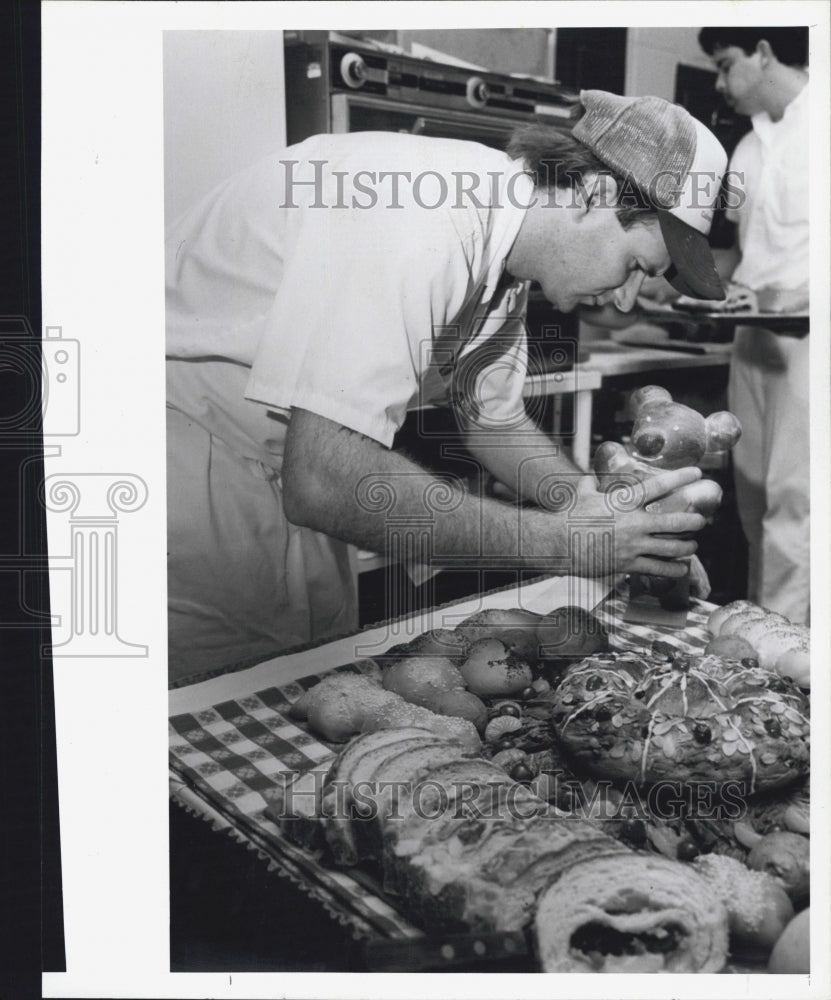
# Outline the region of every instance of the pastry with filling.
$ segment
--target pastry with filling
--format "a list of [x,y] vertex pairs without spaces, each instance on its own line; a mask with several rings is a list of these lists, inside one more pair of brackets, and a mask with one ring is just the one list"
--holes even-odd
[[657,855],[629,854],[588,860],[570,867],[546,888],[538,900],[534,925],[538,954],[543,971],[562,973],[714,973],[723,968],[727,958],[728,917],[725,909],[708,884],[687,865]]

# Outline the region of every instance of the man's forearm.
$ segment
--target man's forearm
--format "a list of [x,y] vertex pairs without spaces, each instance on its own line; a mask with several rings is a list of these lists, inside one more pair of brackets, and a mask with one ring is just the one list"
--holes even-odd
[[568,542],[565,522],[559,534],[553,516],[469,494],[460,481],[435,476],[401,454],[386,449],[363,436],[297,410],[292,417],[295,432],[289,434],[283,470],[284,501],[289,519],[356,545],[381,552],[391,545],[402,545],[407,536],[429,540],[430,552],[423,554],[435,563],[462,566],[555,566],[568,555]]
[[470,427],[466,441],[467,449],[501,482],[517,495],[543,507],[554,483],[567,483],[577,488],[594,484],[594,476],[577,466],[565,447],[555,442],[529,419],[522,427],[510,433],[487,433]]
[[695,544],[680,536],[700,530],[705,521],[698,513],[648,513],[646,504],[700,477],[698,469],[677,470],[654,477],[640,487],[643,495],[627,507],[614,508],[608,496],[589,488],[563,494],[562,456],[536,453],[529,457],[523,482],[550,490],[550,510],[521,507],[469,494],[460,483],[438,478],[405,457],[327,419],[303,410],[293,410],[286,441],[281,477],[285,514],[293,522],[375,551],[388,551],[441,565],[534,568],[562,574],[596,576],[624,572],[642,572],[670,576],[684,576],[687,566],[673,562],[695,552]]

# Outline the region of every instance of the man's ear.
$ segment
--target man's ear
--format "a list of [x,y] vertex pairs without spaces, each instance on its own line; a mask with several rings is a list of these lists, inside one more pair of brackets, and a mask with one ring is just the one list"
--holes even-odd
[[766,65],[776,58],[775,54],[772,49],[768,41],[764,39],[760,39],[756,47],[756,51],[760,56],[760,61],[762,66]]
[[599,208],[613,208],[617,203],[619,195],[618,185],[612,176],[607,173],[598,173],[586,177],[578,193],[582,210],[586,212]]

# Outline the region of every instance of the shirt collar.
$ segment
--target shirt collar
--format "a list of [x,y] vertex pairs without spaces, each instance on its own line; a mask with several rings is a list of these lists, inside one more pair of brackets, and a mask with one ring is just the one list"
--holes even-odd
[[785,108],[782,118],[778,121],[774,122],[767,111],[763,111],[751,117],[752,127],[763,143],[769,145],[772,138],[781,127],[787,127],[808,100],[808,81]]
[[513,160],[506,156],[506,168],[499,178],[496,194],[497,200],[495,204],[488,272],[483,298],[487,300],[493,297],[500,285],[517,283],[506,273],[506,259],[516,239],[525,216],[535,197],[534,180],[522,168],[521,162]]

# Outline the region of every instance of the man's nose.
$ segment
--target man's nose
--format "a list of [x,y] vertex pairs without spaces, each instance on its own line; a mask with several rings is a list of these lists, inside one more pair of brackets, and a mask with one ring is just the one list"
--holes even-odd
[[620,311],[625,313],[631,311],[635,304],[645,276],[642,272],[638,271],[632,273],[623,285],[616,289],[613,294],[613,300],[616,308]]
[[719,73],[716,80],[715,87],[716,92],[720,94],[726,92],[726,82],[723,74]]

